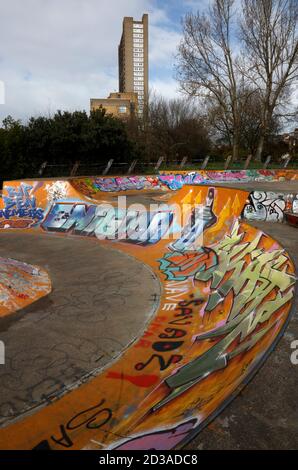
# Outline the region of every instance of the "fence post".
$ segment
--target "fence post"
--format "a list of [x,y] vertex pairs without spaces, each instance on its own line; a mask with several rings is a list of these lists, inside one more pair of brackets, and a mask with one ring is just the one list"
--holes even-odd
[[103,172],[104,177],[109,171],[113,163],[114,159],[110,159],[107,164],[104,171]]
[[131,174],[135,167],[138,161],[136,158],[135,160],[133,160],[128,170],[127,174]]
[[161,165],[164,159],[163,155],[162,157],[159,158],[154,168],[154,170],[155,170],[157,171]]
[[288,165],[292,157],[290,154],[285,161],[284,166],[285,169]]
[[78,169],[80,164],[80,161],[76,161],[73,166],[71,171],[70,174],[71,177],[76,175]]
[[270,154],[269,157],[268,155],[263,166],[263,169],[266,169],[270,162],[271,158]]
[[232,159],[232,155],[229,155],[226,160],[225,164],[224,169],[227,170],[230,164]]
[[187,161],[188,157],[186,156],[185,155],[180,163],[180,168],[183,168],[185,165]]
[[203,161],[201,166],[201,170],[203,170],[207,167],[210,157],[208,154]]
[[38,174],[40,176],[42,176],[43,172],[45,169],[47,165],[47,161],[46,161],[42,163],[39,169]]
[[247,170],[251,161],[252,157],[252,154],[249,154],[246,159],[244,166],[244,170]]

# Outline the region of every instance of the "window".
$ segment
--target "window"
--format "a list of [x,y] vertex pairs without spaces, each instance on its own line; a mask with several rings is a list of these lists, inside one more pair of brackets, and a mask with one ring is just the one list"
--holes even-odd
[[122,114],[127,112],[127,107],[125,106],[119,106],[118,108],[118,112]]

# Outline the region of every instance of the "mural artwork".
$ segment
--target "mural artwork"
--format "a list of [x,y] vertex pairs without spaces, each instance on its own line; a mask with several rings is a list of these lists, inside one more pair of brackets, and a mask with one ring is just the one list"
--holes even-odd
[[249,202],[244,208],[243,213],[243,217],[248,220],[258,220],[265,221],[282,222],[284,218],[284,214],[286,207],[286,199],[285,195],[281,194],[276,194],[272,192],[267,192],[255,191],[249,194]]
[[37,206],[36,198],[31,191],[35,188],[29,184],[23,183],[17,186],[12,186],[6,185],[5,190],[5,194],[3,196],[4,207],[0,209],[0,228],[27,228],[36,224],[43,219],[43,209]]
[[[158,307],[143,333],[113,362],[103,370],[98,370],[86,381],[73,386],[67,393],[0,429],[0,448],[13,449],[169,449],[180,447],[201,430],[255,373],[283,333],[291,312],[295,283],[295,268],[287,252],[274,239],[240,219],[241,215],[269,220],[281,219],[284,209],[284,200],[273,193],[243,191],[198,183],[203,173],[192,175],[161,175],[157,177],[101,178],[69,180],[64,186],[53,181],[5,184],[1,209],[2,229],[11,228],[9,221],[29,218],[31,222],[22,226],[42,235],[52,233],[62,236],[87,237],[107,248],[112,247],[136,258],[147,266],[160,281],[161,291]],[[106,208],[101,202],[91,200],[97,189],[104,192],[141,191],[146,187],[175,189],[163,210],[138,214]],[[0,260],[4,285],[11,268],[10,261]],[[121,236],[121,224],[125,223],[137,237]],[[174,203],[179,205],[183,216],[179,222],[171,208]],[[23,292],[23,279],[17,274],[14,289]],[[146,218],[145,229],[139,232],[138,217]],[[16,262],[12,269],[25,272],[25,268]],[[35,271],[28,268],[26,275],[36,277]],[[247,173],[237,172],[236,178],[247,177]],[[214,179],[223,177],[223,173],[213,173]],[[165,218],[167,230],[160,229]],[[0,301],[6,301],[2,293]]]

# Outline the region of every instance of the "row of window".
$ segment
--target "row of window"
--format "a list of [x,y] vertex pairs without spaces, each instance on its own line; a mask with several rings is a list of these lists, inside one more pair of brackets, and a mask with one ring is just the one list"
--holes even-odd
[[143,33],[141,33],[133,32],[133,38],[142,38],[143,40]]
[[143,24],[141,23],[134,23],[133,26],[134,29],[143,29]]

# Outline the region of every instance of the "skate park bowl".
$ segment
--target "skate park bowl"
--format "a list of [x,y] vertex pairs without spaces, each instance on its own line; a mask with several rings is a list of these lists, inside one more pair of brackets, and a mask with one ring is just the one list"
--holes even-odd
[[257,225],[265,223],[283,225],[284,215],[296,201],[298,173],[292,170],[165,172],[154,176],[85,177],[62,179],[41,179],[4,182],[0,205],[0,338],[2,345],[0,408],[0,449],[76,449],[165,450],[183,447],[202,431],[239,393],[261,367],[284,333],[292,314],[295,300],[296,273],[292,255],[281,243]]

